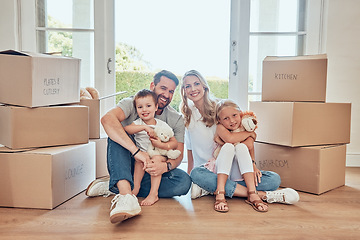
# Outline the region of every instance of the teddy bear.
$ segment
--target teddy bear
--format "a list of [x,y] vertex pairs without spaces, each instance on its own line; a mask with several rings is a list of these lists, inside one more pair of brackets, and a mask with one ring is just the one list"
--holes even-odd
[[[258,122],[255,114],[251,111],[240,112],[241,122],[240,127],[236,129],[231,132],[239,132],[244,131],[253,132],[257,127]],[[216,145],[215,149],[213,153],[213,157],[216,159],[220,151],[221,147],[219,144],[216,144]],[[237,145],[239,143],[234,143],[234,145]]]
[[257,124],[258,122],[256,117],[254,113],[255,112],[249,111],[244,111],[246,112],[241,112],[240,117],[241,115],[241,122],[240,131],[245,131],[252,132],[257,128]]
[[[149,155],[151,158],[156,155],[160,155],[168,157],[170,159],[175,159],[179,157],[181,153],[179,150],[166,150],[155,147],[150,143],[147,151]],[[170,126],[166,124],[166,125],[157,126],[153,129],[158,138],[163,142],[167,142],[171,139],[170,138],[174,136],[174,133]]]

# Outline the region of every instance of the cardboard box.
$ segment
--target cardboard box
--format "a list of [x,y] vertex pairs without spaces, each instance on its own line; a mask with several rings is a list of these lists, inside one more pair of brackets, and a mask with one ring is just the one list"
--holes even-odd
[[262,101],[299,101],[322,102],[326,102],[327,61],[327,57],[326,53],[321,55],[302,56],[292,57],[266,57],[263,62],[262,77]]
[[97,139],[92,139],[88,142],[94,142],[96,145],[96,178],[99,178],[104,177],[109,175],[107,167],[107,143],[108,137],[106,136],[101,136],[101,138]]
[[281,178],[281,186],[293,188],[297,190],[316,194],[320,194],[330,190],[345,185],[346,145],[335,145],[304,147],[298,147],[294,148],[255,142],[255,154],[256,164],[259,169],[273,171],[279,174]]
[[91,181],[95,179],[95,143],[87,143],[89,144],[74,145],[46,148],[40,148],[35,150],[15,152],[5,148],[0,148],[0,193],[0,206],[8,207],[52,209],[71,198],[85,189]]
[[84,106],[76,105],[53,106],[49,107],[32,108],[3,105],[0,108],[0,144],[13,149],[50,146],[86,143],[88,142],[88,108]]
[[81,99],[80,101],[80,105],[87,106],[89,109],[89,138],[92,139],[98,139],[100,136],[100,100],[98,99]]
[[123,92],[118,92],[114,94],[99,98],[100,99],[81,99],[80,101],[80,105],[83,105],[89,107],[89,138],[92,139],[96,139],[100,138],[100,132],[101,127],[100,120],[100,106],[101,100],[116,96],[117,95],[122,94],[127,92],[125,91],[121,91]]
[[293,147],[300,146],[335,144],[342,144],[350,142],[351,103],[319,103],[297,102],[250,102],[250,110],[256,114],[258,121],[258,127],[256,131],[257,135],[257,141]]
[[45,106],[79,102],[80,98],[79,94],[80,90],[80,59],[58,56],[52,56],[50,55],[9,50],[0,52],[0,102],[13,105],[33,107]]

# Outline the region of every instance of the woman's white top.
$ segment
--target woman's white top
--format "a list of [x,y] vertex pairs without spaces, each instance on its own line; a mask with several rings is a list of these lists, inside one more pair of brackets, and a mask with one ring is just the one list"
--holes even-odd
[[195,106],[192,101],[189,101],[189,106],[192,112],[191,118],[189,126],[185,130],[185,145],[188,150],[192,150],[192,153],[194,161],[194,168],[204,164],[211,158],[212,158],[212,154],[214,149],[214,137],[216,129],[216,124],[210,127],[206,127],[205,123],[201,119],[202,117],[199,111]]

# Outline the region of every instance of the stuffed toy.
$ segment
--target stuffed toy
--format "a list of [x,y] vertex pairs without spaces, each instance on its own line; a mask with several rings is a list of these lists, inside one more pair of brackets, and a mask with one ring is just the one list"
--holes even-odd
[[[179,157],[181,153],[179,150],[166,150],[155,147],[150,143],[150,144],[147,151],[149,155],[151,158],[156,155],[160,155],[168,157],[170,159],[175,159]],[[159,139],[163,142],[168,142],[174,135],[173,131],[170,126],[166,124],[167,125],[157,126],[153,129]]]
[[80,88],[80,99],[99,99],[99,94],[98,90],[92,87],[87,87],[85,88]]
[[249,111],[244,111],[246,112],[241,112],[241,114],[240,115],[242,120],[241,121],[240,131],[245,131],[252,132],[257,128],[257,124],[258,122],[256,117],[254,113],[255,112]]
[[[238,132],[245,131],[252,132],[257,128],[257,124],[258,122],[254,112],[250,111],[240,112],[241,122],[240,126],[239,128],[232,131],[233,132]],[[220,151],[221,147],[218,143],[213,153],[214,158],[216,159]],[[234,145],[237,145],[239,143],[234,143]]]

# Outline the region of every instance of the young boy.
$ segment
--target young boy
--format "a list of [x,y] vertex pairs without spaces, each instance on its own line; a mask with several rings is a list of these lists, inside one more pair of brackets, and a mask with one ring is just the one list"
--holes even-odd
[[[177,148],[178,141],[174,137],[170,138],[170,141],[165,143],[161,142],[156,136],[154,132],[154,127],[168,124],[163,121],[154,118],[156,112],[158,108],[156,94],[152,91],[146,89],[142,89],[134,96],[134,104],[139,118],[129,125],[123,128],[129,134],[134,134],[134,139],[139,150],[132,155],[135,156],[140,151],[146,152],[150,143],[155,147],[168,150]],[[151,187],[150,192],[146,198],[139,205],[146,206],[152,205],[158,201],[158,190],[161,180],[161,174],[156,176],[151,176]],[[137,195],[140,189],[140,185],[146,169],[146,163],[135,161],[134,172],[134,185],[133,194]],[[159,161],[166,161],[167,159],[162,156],[154,156],[151,160],[152,162]]]

